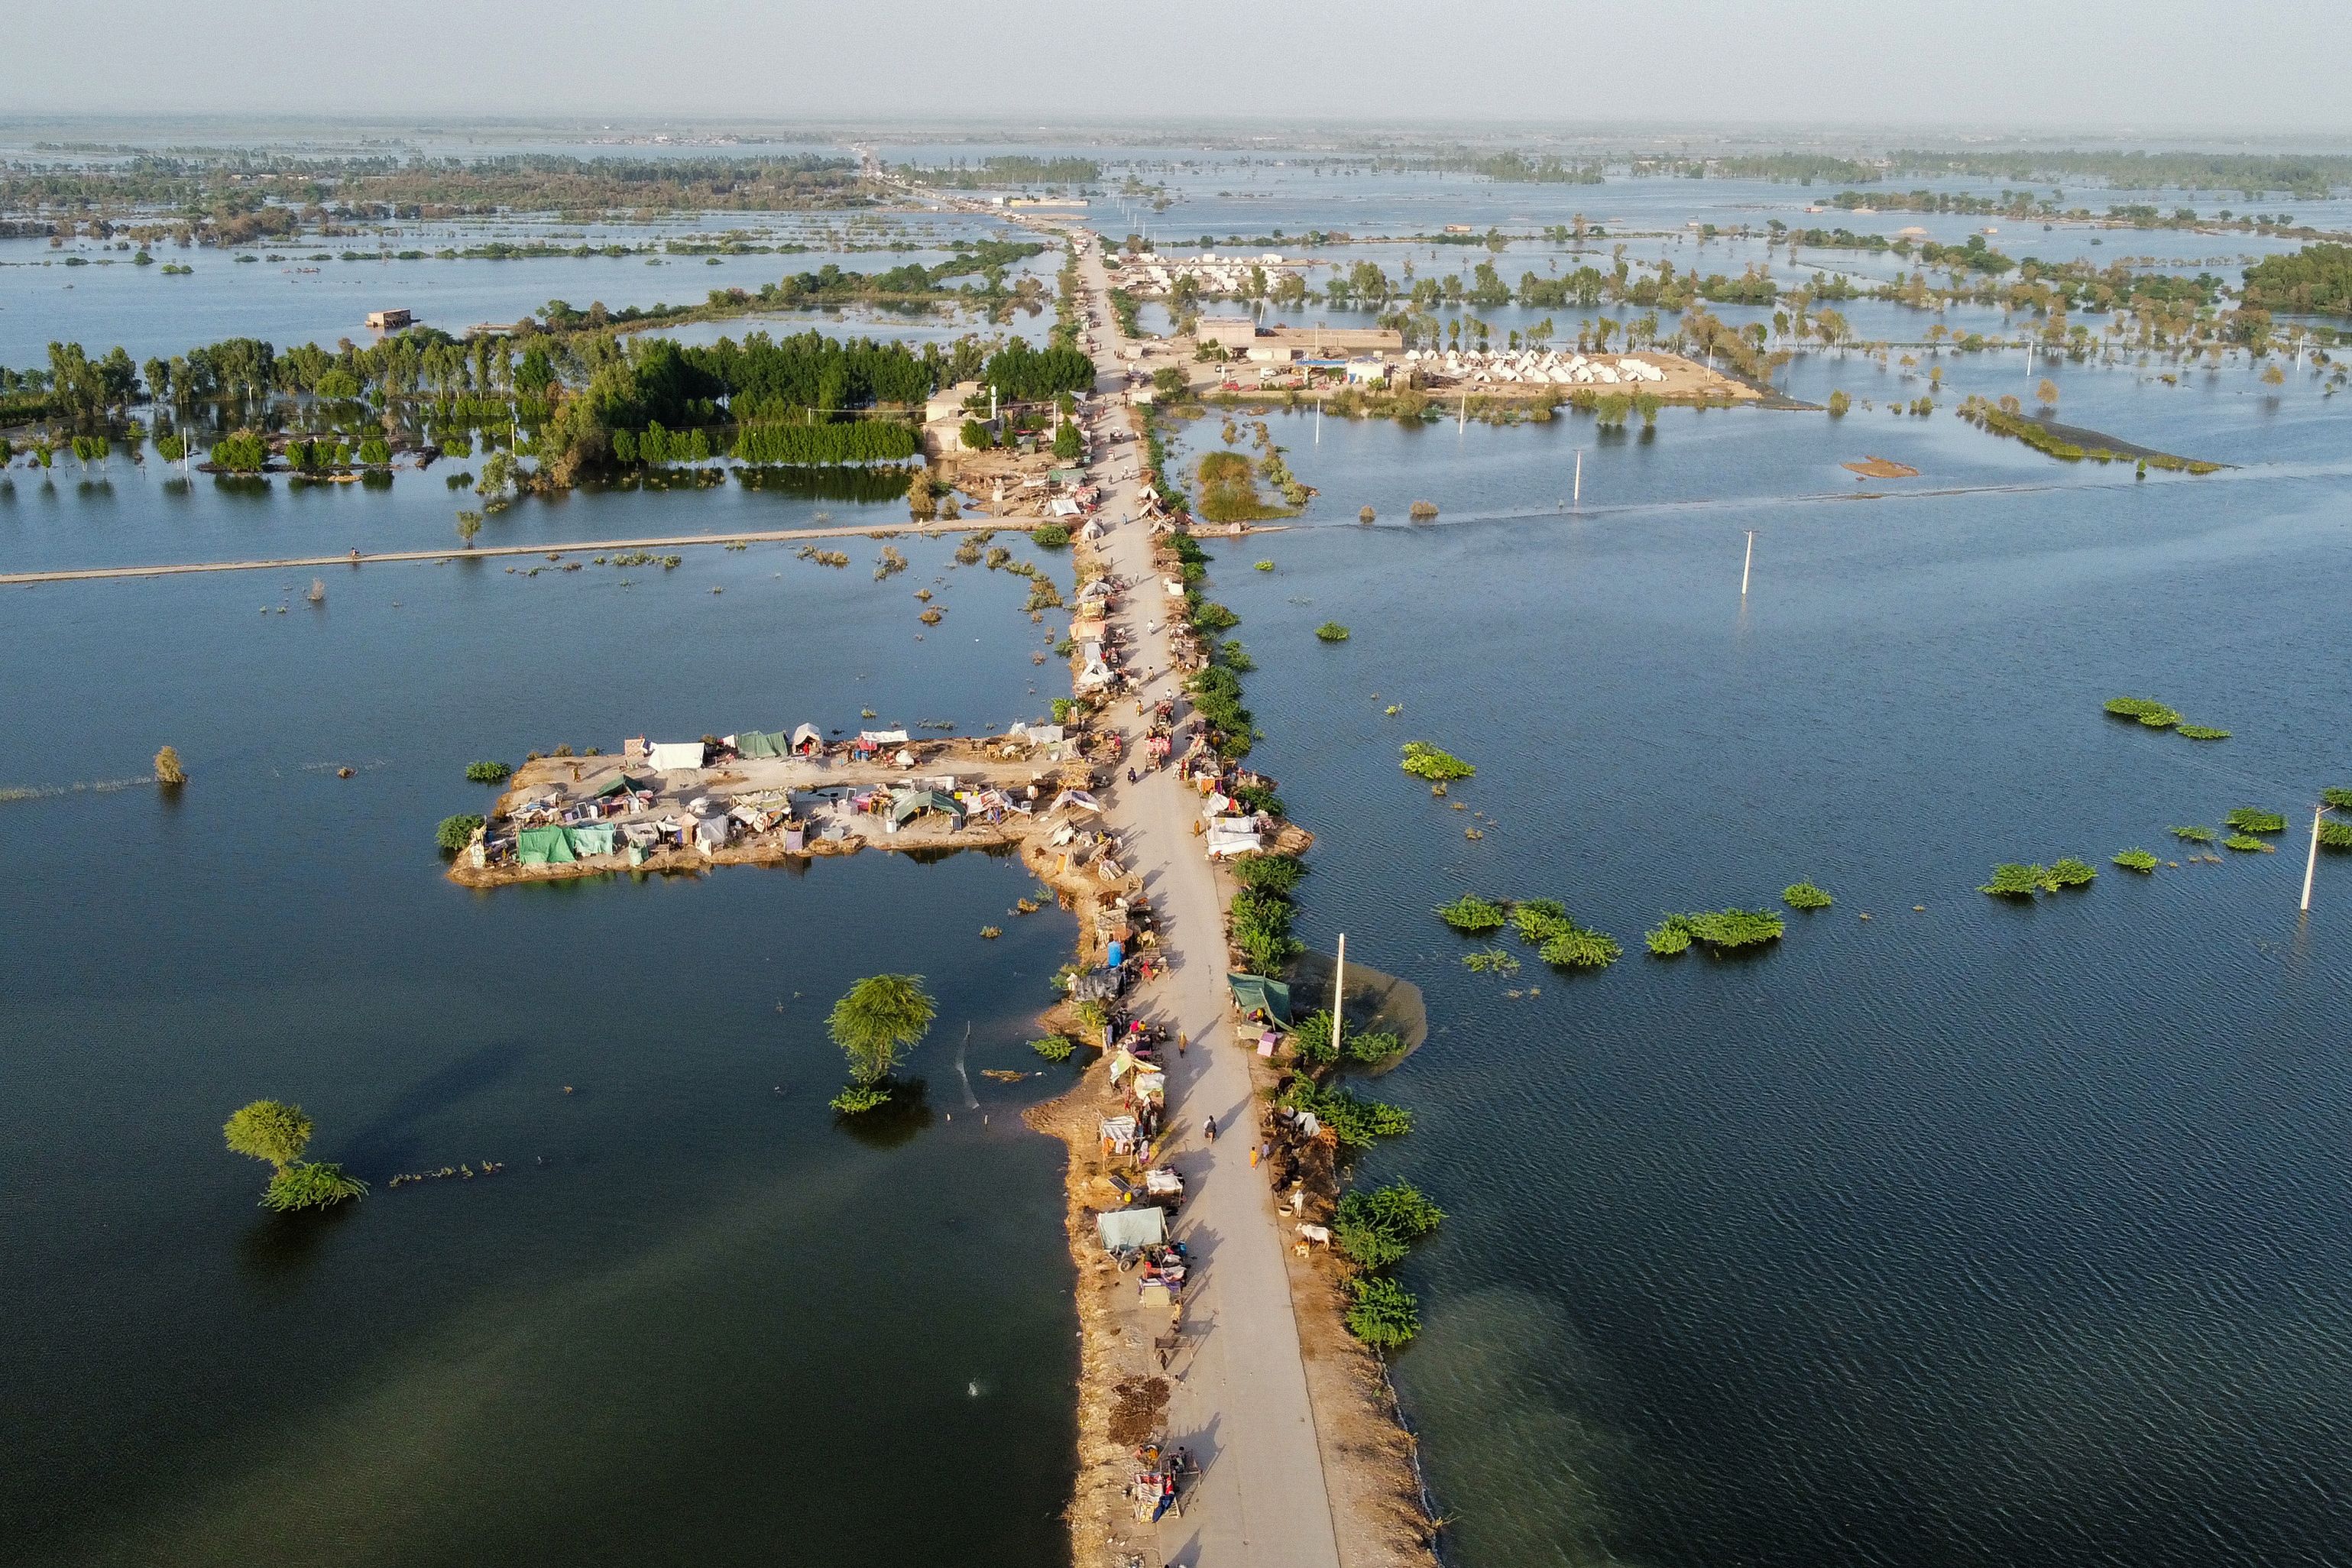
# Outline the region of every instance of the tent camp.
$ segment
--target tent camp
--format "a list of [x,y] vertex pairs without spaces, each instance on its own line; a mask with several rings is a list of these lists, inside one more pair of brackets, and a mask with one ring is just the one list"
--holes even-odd
[[1229,858],[1258,852],[1263,848],[1263,837],[1254,826],[1234,826],[1239,819],[1218,819],[1211,824],[1205,844],[1206,853],[1213,858]]
[[517,840],[517,859],[520,864],[526,866],[572,863],[577,858],[573,847],[572,830],[561,826],[551,825],[520,829]]
[[689,742],[673,743],[655,742],[648,747],[648,765],[656,772],[664,773],[698,769],[704,765],[705,747],[699,740]]
[[1160,1245],[1167,1239],[1166,1212],[1156,1205],[1128,1209],[1103,1212],[1097,1215],[1098,1236],[1107,1250]]
[[809,755],[823,750],[824,743],[821,732],[813,724],[802,723],[791,733],[790,752],[799,755]]
[[732,740],[740,755],[748,759],[765,759],[781,757],[789,753],[789,742],[783,731],[764,732],[757,731],[740,731]]
[[607,822],[581,824],[570,829],[573,856],[582,857],[612,853],[615,847],[614,825]]
[[1229,984],[1235,1005],[1244,1015],[1263,1012],[1274,1021],[1286,1026],[1290,1026],[1289,988],[1285,983],[1256,975],[1236,973],[1229,975]]
[[1096,797],[1085,790],[1065,789],[1058,794],[1048,809],[1050,814],[1068,808],[1089,813],[1099,813],[1101,806]]

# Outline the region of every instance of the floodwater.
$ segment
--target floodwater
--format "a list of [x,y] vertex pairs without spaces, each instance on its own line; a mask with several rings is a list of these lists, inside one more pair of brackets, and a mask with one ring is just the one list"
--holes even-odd
[[[1301,933],[1421,986],[1432,1033],[1378,1088],[1419,1118],[1360,1173],[1418,1181],[1450,1217],[1404,1268],[1425,1325],[1395,1373],[1462,1565],[2263,1568],[2342,1563],[2352,1445],[2352,1186],[2344,1154],[2352,858],[2323,860],[2315,914],[2297,919],[2299,811],[2351,773],[2339,624],[2352,564],[2343,407],[2313,366],[2080,364],[2001,353],[1798,356],[1782,384],[1852,414],[1665,410],[1653,433],[1601,434],[1584,415],[1508,427],[1270,419],[1317,502],[1295,530],[1218,546],[1213,592],[1244,615],[1263,764],[1317,837]],[[432,824],[479,803],[466,761],[740,727],[1034,719],[1058,688],[1013,578],[950,566],[950,542],[904,539],[905,575],[822,569],[780,546],[687,550],[676,569],[521,559],[329,571],[318,606],[303,573],[9,589],[0,840],[13,865],[0,1169],[12,1423],[0,1437],[0,1561],[734,1562],[786,1552],[816,1563],[1062,1561],[1075,1330],[1055,1149],[1012,1121],[1069,1071],[1003,1086],[1071,934],[1061,913],[1008,919],[1019,868],[978,855],[464,893],[440,879]],[[898,253],[829,216],[715,215],[824,254],[530,261],[249,263],[199,251],[199,270],[0,266],[0,362],[33,363],[53,336],[166,353],[231,333],[333,342],[372,304],[424,302],[437,324],[599,298],[618,308],[822,265],[892,266],[998,225],[916,215]],[[1547,187],[1179,153],[1105,158],[1175,196],[1165,214],[1098,200],[1091,221],[1171,237],[1604,221],[1595,253],[1520,240],[1496,259],[1506,281],[1610,252],[1736,274],[1762,245],[1688,236],[1685,221],[1969,231],[1956,218],[1802,213],[1824,187],[1657,180]],[[0,570],[455,544],[445,465],[382,488],[189,481],[124,458],[0,481]],[[883,1137],[837,1128],[823,1010],[859,973],[921,971],[940,998],[926,1112]],[[901,505],[728,487],[701,492],[584,491],[491,519],[483,542],[537,543],[903,519]],[[1428,907],[1462,889],[1559,899],[1630,949],[1602,974],[1473,974]],[[257,1095],[299,1099],[373,1195],[326,1219],[271,1219],[217,1125]],[[2200,480],[2054,462],[1951,417],[1961,395],[2032,396],[2046,375],[2067,422],[2234,467]],[[1650,960],[1639,937],[1664,911],[1764,904],[1801,879],[1838,899],[1750,958]],[[2010,255],[2141,256],[2229,277],[2270,241],[2063,229],[1999,237]],[[2167,831],[2246,805],[2289,815],[2278,853],[2197,862]],[[1995,862],[2068,855],[2105,868],[2094,887],[2017,908],[1975,891]],[[1998,311],[1847,303],[1859,336],[2015,330]],[[2105,717],[2115,694],[2152,695],[2234,736],[2203,747]],[[1441,802],[1393,766],[1403,740],[1443,743],[1481,770]],[[1316,253],[1452,271],[1486,252],[1389,245]],[[1775,272],[1879,275],[1886,258],[1782,250]],[[195,775],[177,799],[132,782],[168,741]],[[1503,332],[1632,310],[1475,312]],[[535,236],[521,221],[415,236],[415,247]],[[489,1160],[497,1175],[387,1188],[392,1174]],[[1918,479],[1864,482],[1839,465],[1872,454],[1917,466]],[[2106,863],[2134,844],[2182,860],[2143,880]],[[930,584],[950,616],[926,632],[910,593]],[[2344,205],[2271,201],[2324,224]]]
[[[443,881],[433,825],[485,799],[460,773],[473,758],[799,722],[950,721],[970,731],[1044,712],[1017,579],[950,564],[951,542],[902,539],[911,569],[887,581],[796,561],[783,546],[692,552],[686,566],[510,575],[486,564],[336,570],[316,606],[295,583],[240,575],[10,590],[0,705],[10,716],[0,836],[12,867],[0,1142],[10,1420],[0,1434],[0,1561],[28,1563],[746,1562],[789,1551],[813,1561],[901,1564],[955,1539],[961,1559],[1011,1567],[1062,1558],[1076,1363],[1057,1148],[1016,1121],[1070,1069],[1005,1086],[980,1071],[1039,1066],[1024,1044],[1073,937],[1065,914],[1010,915],[1029,883],[1015,862],[971,854],[928,865],[877,852],[808,867],[468,892]],[[941,1012],[910,1071],[930,1084],[927,1111],[881,1136],[845,1131],[824,1106],[844,1075],[824,1014],[854,978],[886,968],[927,974]],[[220,1146],[226,1113],[263,1095],[299,1101],[318,1124],[314,1150],[375,1184],[362,1204],[325,1216],[273,1217],[254,1206],[264,1172]],[[126,489],[107,522],[164,550],[185,517]],[[174,799],[135,779],[160,743],[177,745],[194,779]],[[464,1163],[499,1173],[388,1188],[391,1176]],[[936,583],[947,622],[921,627],[911,589]],[[952,1059],[965,1027],[975,1110],[967,1110]]]
[[[1395,1370],[1460,1564],[2335,1564],[2352,1523],[2335,1479],[2352,1460],[2352,1187],[2341,1140],[2352,1097],[2338,1022],[2352,1001],[2352,857],[2324,859],[2314,915],[2295,911],[2310,803],[2352,772],[2336,721],[2352,696],[2333,635],[2352,575],[2341,409],[2306,383],[2266,408],[2244,370],[2193,399],[2204,445],[2246,469],[2166,482],[2045,459],[1949,418],[1667,411],[1653,437],[1601,438],[1581,416],[1507,430],[1275,420],[1324,524],[1213,546],[1213,593],[1242,614],[1263,764],[1317,837],[1301,931],[1423,985],[1431,1038],[1374,1091],[1412,1109],[1417,1130],[1365,1160],[1361,1175],[1419,1182],[1450,1217],[1404,1269],[1425,1325]],[[1459,891],[1557,899],[1629,949],[1606,973],[1474,974],[1430,907]],[[1766,904],[1806,879],[1838,900],[1752,957],[1651,959],[1640,936],[1664,911]],[[2133,876],[2106,862],[2126,846],[2182,858],[2171,825],[2214,825],[2237,805],[2286,813],[2279,850]],[[2095,886],[2019,908],[1975,891],[1995,863],[2069,855],[2104,868]],[[2234,737],[2206,747],[2105,717],[2099,704],[2120,693],[2153,695]],[[2065,373],[2119,433],[2164,403],[2121,371]],[[1479,766],[1442,802],[1394,765],[1405,740],[1433,740]],[[1871,450],[1919,466],[1920,479],[1859,485],[1835,464]],[[1581,448],[1587,510],[1556,511]],[[1395,526],[1421,496],[1444,509],[1436,525]],[[1738,597],[1747,530],[1758,530],[1754,586]],[[1310,635],[1328,618],[1353,628],[1336,647]]]

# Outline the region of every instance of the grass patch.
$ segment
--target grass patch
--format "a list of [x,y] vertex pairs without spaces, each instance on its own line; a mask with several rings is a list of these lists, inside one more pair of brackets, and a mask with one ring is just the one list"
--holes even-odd
[[1672,957],[1686,951],[1694,942],[1688,928],[1675,917],[1670,917],[1665,923],[1646,932],[1643,940],[1653,956]]
[[2114,864],[2141,874],[2151,874],[2159,865],[2158,857],[2141,848],[2134,847],[2118,852],[2112,858]]
[[2153,728],[2168,728],[2180,722],[2180,714],[2168,707],[2152,700],[2128,697],[2117,697],[2105,702],[2105,710],[2111,715],[2134,719],[2141,724]]
[[2223,847],[2233,851],[2274,853],[2274,847],[2262,838],[2255,837],[2249,834],[2239,833],[2231,835],[2221,840]]
[[2192,724],[2181,723],[2177,725],[2175,732],[2187,739],[2199,742],[2209,742],[2230,738],[2231,732],[2228,730]]
[[1660,926],[1644,936],[1653,955],[1670,956],[1686,950],[1695,942],[1720,951],[1761,944],[1780,938],[1785,930],[1781,915],[1769,909],[1747,910],[1733,908],[1718,911],[1704,911],[1689,914],[1667,914]]
[[1327,621],[1316,629],[1315,636],[1320,640],[1329,643],[1344,642],[1349,638],[1350,632],[1349,627],[1335,621]]
[[1489,948],[1464,954],[1462,963],[1475,973],[1511,974],[1517,973],[1521,966],[1517,958],[1503,948]]
[[1834,900],[1826,891],[1809,882],[1800,882],[1784,889],[1782,896],[1784,902],[1792,908],[1801,910],[1815,910],[1832,907]]
[[1291,510],[1269,503],[1258,491],[1255,472],[1247,458],[1234,452],[1213,452],[1204,455],[1198,464],[1199,516],[1212,523],[1243,522],[1292,516]]
[[2215,830],[2207,827],[2191,826],[2172,826],[2169,831],[2177,837],[2184,841],[2208,845],[2215,840]]
[[1991,896],[2031,899],[2042,892],[2086,885],[2096,878],[2096,868],[2077,858],[2063,858],[2046,867],[2036,864],[2004,863],[1996,867],[1989,882],[1979,889]]
[[2286,821],[2282,814],[2252,808],[2238,808],[2231,811],[2224,819],[2226,826],[2242,834],[2271,834],[2284,832]]

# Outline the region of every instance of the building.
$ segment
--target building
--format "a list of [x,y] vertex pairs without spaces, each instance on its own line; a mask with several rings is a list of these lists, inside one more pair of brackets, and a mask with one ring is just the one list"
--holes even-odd
[[1231,352],[1249,350],[1254,344],[1257,331],[1255,321],[1247,315],[1203,315],[1198,319],[1195,330],[1196,340],[1202,343],[1216,343]]
[[408,327],[414,323],[413,312],[407,309],[373,310],[366,314],[365,324],[369,329],[376,331],[393,331]]

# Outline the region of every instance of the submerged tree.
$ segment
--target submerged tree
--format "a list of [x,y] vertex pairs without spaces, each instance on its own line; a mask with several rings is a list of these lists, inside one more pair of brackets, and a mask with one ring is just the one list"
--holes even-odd
[[828,1020],[829,1032],[847,1057],[853,1083],[836,1103],[836,1108],[854,1112],[873,1108],[889,1098],[881,1083],[894,1068],[900,1054],[921,1041],[930,1026],[936,1013],[936,1001],[924,991],[922,976],[887,973],[862,978],[835,1005]]
[[176,788],[185,784],[187,776],[175,748],[166,744],[154,755],[153,765],[156,783],[167,788]]

